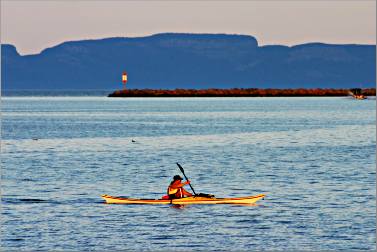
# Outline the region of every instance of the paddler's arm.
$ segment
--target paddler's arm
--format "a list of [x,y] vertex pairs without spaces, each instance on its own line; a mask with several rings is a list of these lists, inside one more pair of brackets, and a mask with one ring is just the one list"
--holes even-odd
[[170,187],[176,189],[179,188],[180,188],[188,184],[190,184],[190,181],[189,180],[183,183],[175,184],[174,184]]

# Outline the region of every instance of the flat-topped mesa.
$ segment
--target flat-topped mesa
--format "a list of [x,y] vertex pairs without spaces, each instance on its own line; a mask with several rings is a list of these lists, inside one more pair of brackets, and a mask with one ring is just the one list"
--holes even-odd
[[120,83],[119,76],[125,69],[130,76],[127,88],[176,89],[208,89],[212,88],[229,89],[236,87],[248,89],[249,87],[282,89],[291,88],[352,88],[361,84],[366,88],[374,88],[376,84],[376,45],[334,45],[319,43],[311,43],[293,46],[273,45],[258,45],[257,39],[251,35],[218,34],[162,33],[143,37],[120,37],[63,42],[32,55],[20,55],[14,46],[2,44],[1,65],[1,74],[2,89],[44,89],[87,90],[92,89],[105,90],[110,88],[116,89]]
[[[108,97],[297,97],[320,96],[350,96],[350,89],[277,89],[260,89],[252,88],[246,89],[234,88],[232,89],[176,89],[172,90],[154,89],[140,89],[118,90],[108,95]],[[376,96],[376,88],[362,89],[363,96]]]

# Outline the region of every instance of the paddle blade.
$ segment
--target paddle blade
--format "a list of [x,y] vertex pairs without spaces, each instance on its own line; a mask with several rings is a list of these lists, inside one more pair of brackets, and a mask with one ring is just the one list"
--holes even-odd
[[184,174],[184,170],[182,166],[178,163],[176,163],[182,173]]

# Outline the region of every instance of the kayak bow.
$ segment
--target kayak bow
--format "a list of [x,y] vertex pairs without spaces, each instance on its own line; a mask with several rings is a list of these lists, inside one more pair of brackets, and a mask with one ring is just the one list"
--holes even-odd
[[194,196],[183,198],[170,200],[168,199],[139,199],[119,197],[112,196],[104,194],[100,196],[109,204],[251,204],[265,197],[265,195],[261,194],[253,196],[240,197],[234,198],[210,198],[206,197]]

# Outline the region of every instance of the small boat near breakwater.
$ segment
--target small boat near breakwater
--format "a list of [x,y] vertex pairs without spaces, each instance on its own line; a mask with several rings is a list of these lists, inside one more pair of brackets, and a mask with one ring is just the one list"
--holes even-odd
[[353,88],[355,89],[351,89],[349,93],[354,99],[361,100],[367,99],[367,97],[361,88]]

